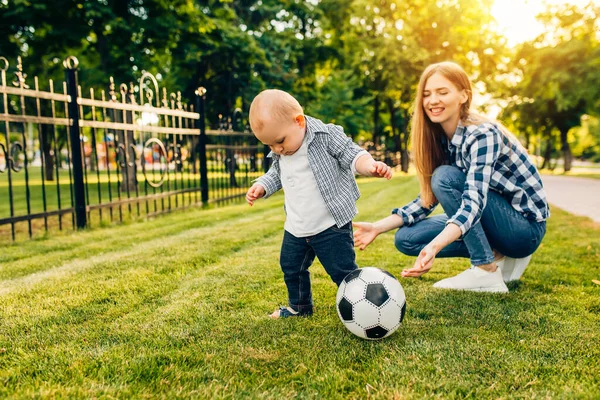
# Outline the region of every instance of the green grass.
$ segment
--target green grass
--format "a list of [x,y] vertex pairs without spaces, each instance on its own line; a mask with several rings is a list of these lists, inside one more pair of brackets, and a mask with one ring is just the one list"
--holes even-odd
[[541,171],[542,175],[554,175],[558,176],[579,177],[596,179],[600,179],[600,173],[593,172],[587,171],[580,171],[576,170],[567,172],[561,171],[555,171],[543,170]]
[[[420,279],[401,279],[409,301],[404,325],[392,337],[376,342],[360,340],[347,332],[338,319],[334,305],[336,288],[317,262],[312,268],[316,314],[311,318],[274,321],[266,317],[277,306],[285,303],[285,289],[278,263],[283,221],[283,197],[279,195],[250,207],[244,204],[206,210],[192,209],[144,222],[0,245],[0,398],[312,398],[600,398],[600,288],[591,281],[600,278],[600,226],[553,208],[546,238],[520,283],[511,285],[511,293],[504,295],[436,291],[430,286],[437,280],[459,272],[468,265],[467,259],[437,260],[433,270]],[[372,220],[388,215],[390,209],[408,201],[418,192],[414,177],[396,177],[390,182],[373,179],[360,180],[359,220]],[[399,276],[401,269],[414,261],[393,249],[393,233],[387,233],[357,257],[360,266],[379,266]]]
[[[61,170],[58,181],[44,181],[44,188],[42,185],[41,168],[30,166],[26,180],[25,170],[11,174],[12,188],[13,215],[19,216],[27,214],[27,188],[29,188],[29,208],[32,213],[40,213],[44,211],[44,191],[46,199],[46,210],[49,211],[68,208],[72,206],[69,170]],[[119,188],[118,180],[123,180],[122,176],[113,171],[108,174],[105,170],[98,173],[88,171],[86,179],[86,197],[90,205],[110,202],[110,197],[114,201],[136,197],[135,188],[130,188],[129,192],[123,187]],[[180,172],[171,171],[165,178],[162,188],[154,188],[146,184],[146,179],[142,173],[138,173],[138,195],[141,196],[196,187],[200,187],[200,173],[194,174],[188,171]],[[208,175],[210,194],[210,198],[245,192],[243,188],[228,189],[229,183],[229,174],[221,166],[219,170],[210,171]],[[0,177],[0,218],[10,217],[10,195],[8,177],[8,173],[2,173]],[[243,165],[236,173],[236,178],[239,185],[245,187],[250,186],[250,181],[263,174],[258,172],[246,172]],[[170,197],[172,202],[186,203],[196,202],[196,197],[200,197],[199,193],[174,195]],[[150,170],[147,177],[154,182],[158,182],[161,176],[158,171],[154,176]],[[155,209],[152,203],[150,212],[161,210],[160,205]],[[215,188],[224,188],[219,191]],[[60,208],[59,205],[59,192],[60,194]]]

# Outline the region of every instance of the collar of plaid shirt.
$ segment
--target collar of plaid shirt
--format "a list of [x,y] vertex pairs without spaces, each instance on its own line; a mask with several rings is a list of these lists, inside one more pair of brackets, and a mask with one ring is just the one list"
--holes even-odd
[[459,148],[463,143],[465,137],[464,134],[465,130],[466,132],[466,127],[459,122],[459,125],[458,125],[452,138],[449,143],[455,147]]

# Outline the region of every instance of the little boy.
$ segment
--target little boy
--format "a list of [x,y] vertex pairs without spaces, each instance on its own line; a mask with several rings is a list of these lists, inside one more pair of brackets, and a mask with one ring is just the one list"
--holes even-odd
[[255,200],[262,197],[268,197],[280,189],[284,189],[286,219],[280,257],[280,262],[288,292],[289,305],[281,307],[271,314],[271,318],[282,318],[313,315],[313,306],[309,269],[316,255],[333,281],[339,286],[346,275],[356,269],[354,246],[351,220],[357,214],[356,201],[360,195],[354,177],[355,172],[361,175],[391,178],[393,172],[385,163],[375,161],[368,152],[362,149],[346,136],[340,126],[329,124],[305,115],[298,101],[288,93],[278,90],[265,90],[255,97],[250,107],[249,119],[252,130],[257,138],[271,149],[272,164],[268,172],[256,181],[246,194],[246,200],[252,206]]

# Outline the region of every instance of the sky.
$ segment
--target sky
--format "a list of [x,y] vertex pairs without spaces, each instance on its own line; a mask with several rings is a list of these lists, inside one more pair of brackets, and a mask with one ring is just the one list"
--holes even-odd
[[[497,21],[501,31],[507,38],[510,46],[532,39],[542,32],[543,27],[534,17],[545,10],[545,4],[550,4],[554,5],[568,3],[580,6],[588,4],[590,0],[495,0],[492,10],[492,14]],[[594,0],[593,3],[600,4],[600,0]]]

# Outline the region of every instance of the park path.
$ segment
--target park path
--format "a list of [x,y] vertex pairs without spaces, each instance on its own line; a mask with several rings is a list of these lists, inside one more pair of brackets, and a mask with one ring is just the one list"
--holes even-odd
[[595,179],[589,178],[543,175],[542,179],[549,203],[575,215],[586,216],[597,222],[600,222],[600,179]]

